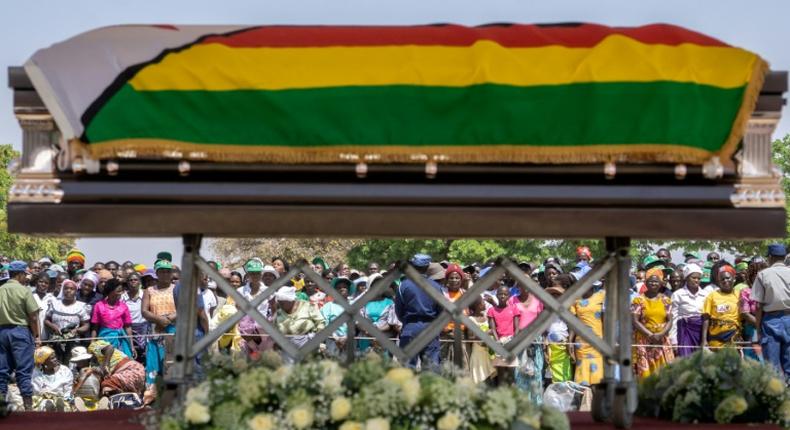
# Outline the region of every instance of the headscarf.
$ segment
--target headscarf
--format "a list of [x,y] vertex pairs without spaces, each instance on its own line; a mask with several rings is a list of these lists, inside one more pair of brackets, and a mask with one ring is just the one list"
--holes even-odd
[[79,284],[79,288],[80,287],[84,284],[85,280],[89,280],[93,281],[94,287],[98,286],[99,282],[99,278],[100,279],[98,274],[92,271],[87,271],[83,276]]
[[724,265],[719,268],[718,273],[720,274],[724,272],[730,273],[734,278],[736,275],[736,271],[732,266],[728,265]]
[[589,247],[585,246],[581,246],[576,249],[576,253],[578,257],[585,256],[587,256],[589,260],[592,256]]
[[251,335],[260,334],[258,326],[254,319],[249,316],[245,316],[238,322],[238,331],[241,336],[247,335]]
[[35,365],[39,366],[43,365],[46,360],[56,352],[51,348],[47,346],[41,346],[35,350],[34,355],[34,359]]
[[79,287],[78,284],[73,281],[69,279],[65,279],[67,280],[64,280],[61,286],[61,290],[64,289],[65,289],[65,287],[70,285],[74,286],[78,291]]
[[287,301],[292,302],[296,300],[296,288],[294,287],[283,286],[276,292],[275,297],[277,301]]
[[650,277],[654,276],[658,277],[659,281],[664,279],[664,267],[662,266],[657,266],[647,270],[645,278],[647,281]]
[[85,254],[77,249],[74,249],[70,250],[66,257],[67,264],[73,261],[77,261],[84,265],[86,260],[85,255]]
[[142,264],[136,264],[138,265],[134,265],[133,269],[139,274],[141,275],[145,272],[147,268],[146,265]]
[[455,264],[449,264],[445,271],[445,278],[449,278],[450,273],[457,273],[460,277],[462,281],[464,278],[464,273],[460,266],[459,266]]
[[702,275],[703,272],[701,267],[699,265],[692,263],[690,263],[685,266],[683,270],[683,274],[684,278],[687,278],[692,274],[696,273]]

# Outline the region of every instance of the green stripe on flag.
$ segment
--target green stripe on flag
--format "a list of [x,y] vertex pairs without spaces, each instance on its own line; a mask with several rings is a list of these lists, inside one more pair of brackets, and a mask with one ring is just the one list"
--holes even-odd
[[342,87],[274,91],[256,90],[212,91],[135,91],[128,83],[106,103],[85,129],[88,142],[95,144],[110,140],[144,138],[211,144],[316,147],[339,145],[481,146],[503,144],[562,146],[613,144],[674,144],[716,152],[725,143],[742,102],[744,88],[729,89],[679,82],[621,83],[588,83],[552,86],[519,87],[490,84],[465,87],[388,86],[372,87]]

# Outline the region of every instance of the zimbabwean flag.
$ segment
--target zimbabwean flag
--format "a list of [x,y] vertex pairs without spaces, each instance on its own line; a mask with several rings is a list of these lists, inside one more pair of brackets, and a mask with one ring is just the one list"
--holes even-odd
[[44,100],[58,105],[75,142],[86,145],[94,156],[105,159],[119,156],[196,158],[221,161],[312,162],[421,162],[429,158],[451,163],[504,162],[576,163],[609,161],[702,163],[712,156],[730,157],[736,149],[759,92],[767,66],[757,55],[698,33],[670,25],[618,28],[587,24],[561,25],[511,25],[468,27],[449,25],[394,27],[316,26],[208,27],[138,26],[105,28],[81,35],[35,54],[28,65],[38,89],[52,94]]

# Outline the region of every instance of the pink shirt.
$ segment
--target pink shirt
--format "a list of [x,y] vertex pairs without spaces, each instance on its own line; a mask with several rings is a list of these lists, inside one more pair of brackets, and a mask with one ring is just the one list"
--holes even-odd
[[521,303],[518,296],[513,296],[508,301],[508,305],[512,306],[516,309],[516,313],[519,317],[519,330],[523,329],[533,322],[544,309],[543,303],[535,297],[531,297],[529,301],[525,304]]
[[517,312],[514,306],[508,305],[507,307],[501,308],[493,306],[487,310],[487,316],[493,318],[495,323],[496,333],[500,338],[509,336],[513,336],[515,332],[514,321]]
[[107,304],[106,300],[102,300],[94,305],[91,321],[92,324],[97,324],[100,328],[121,329],[127,325],[131,325],[132,321],[130,312],[127,306],[124,302],[119,300],[114,307]]
[[756,314],[757,308],[757,302],[751,298],[751,288],[747,287],[741,290],[740,297],[740,308],[739,313],[745,313]]

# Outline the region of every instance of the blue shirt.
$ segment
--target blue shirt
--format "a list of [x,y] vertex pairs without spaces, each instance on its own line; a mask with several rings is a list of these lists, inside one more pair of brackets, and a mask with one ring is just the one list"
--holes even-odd
[[[395,304],[395,310],[399,320],[404,324],[419,322],[429,322],[437,318],[442,311],[442,307],[437,303],[425,292],[411,280],[407,278],[400,286],[396,295]],[[439,294],[442,294],[441,286],[431,279],[423,279],[433,286]]]

